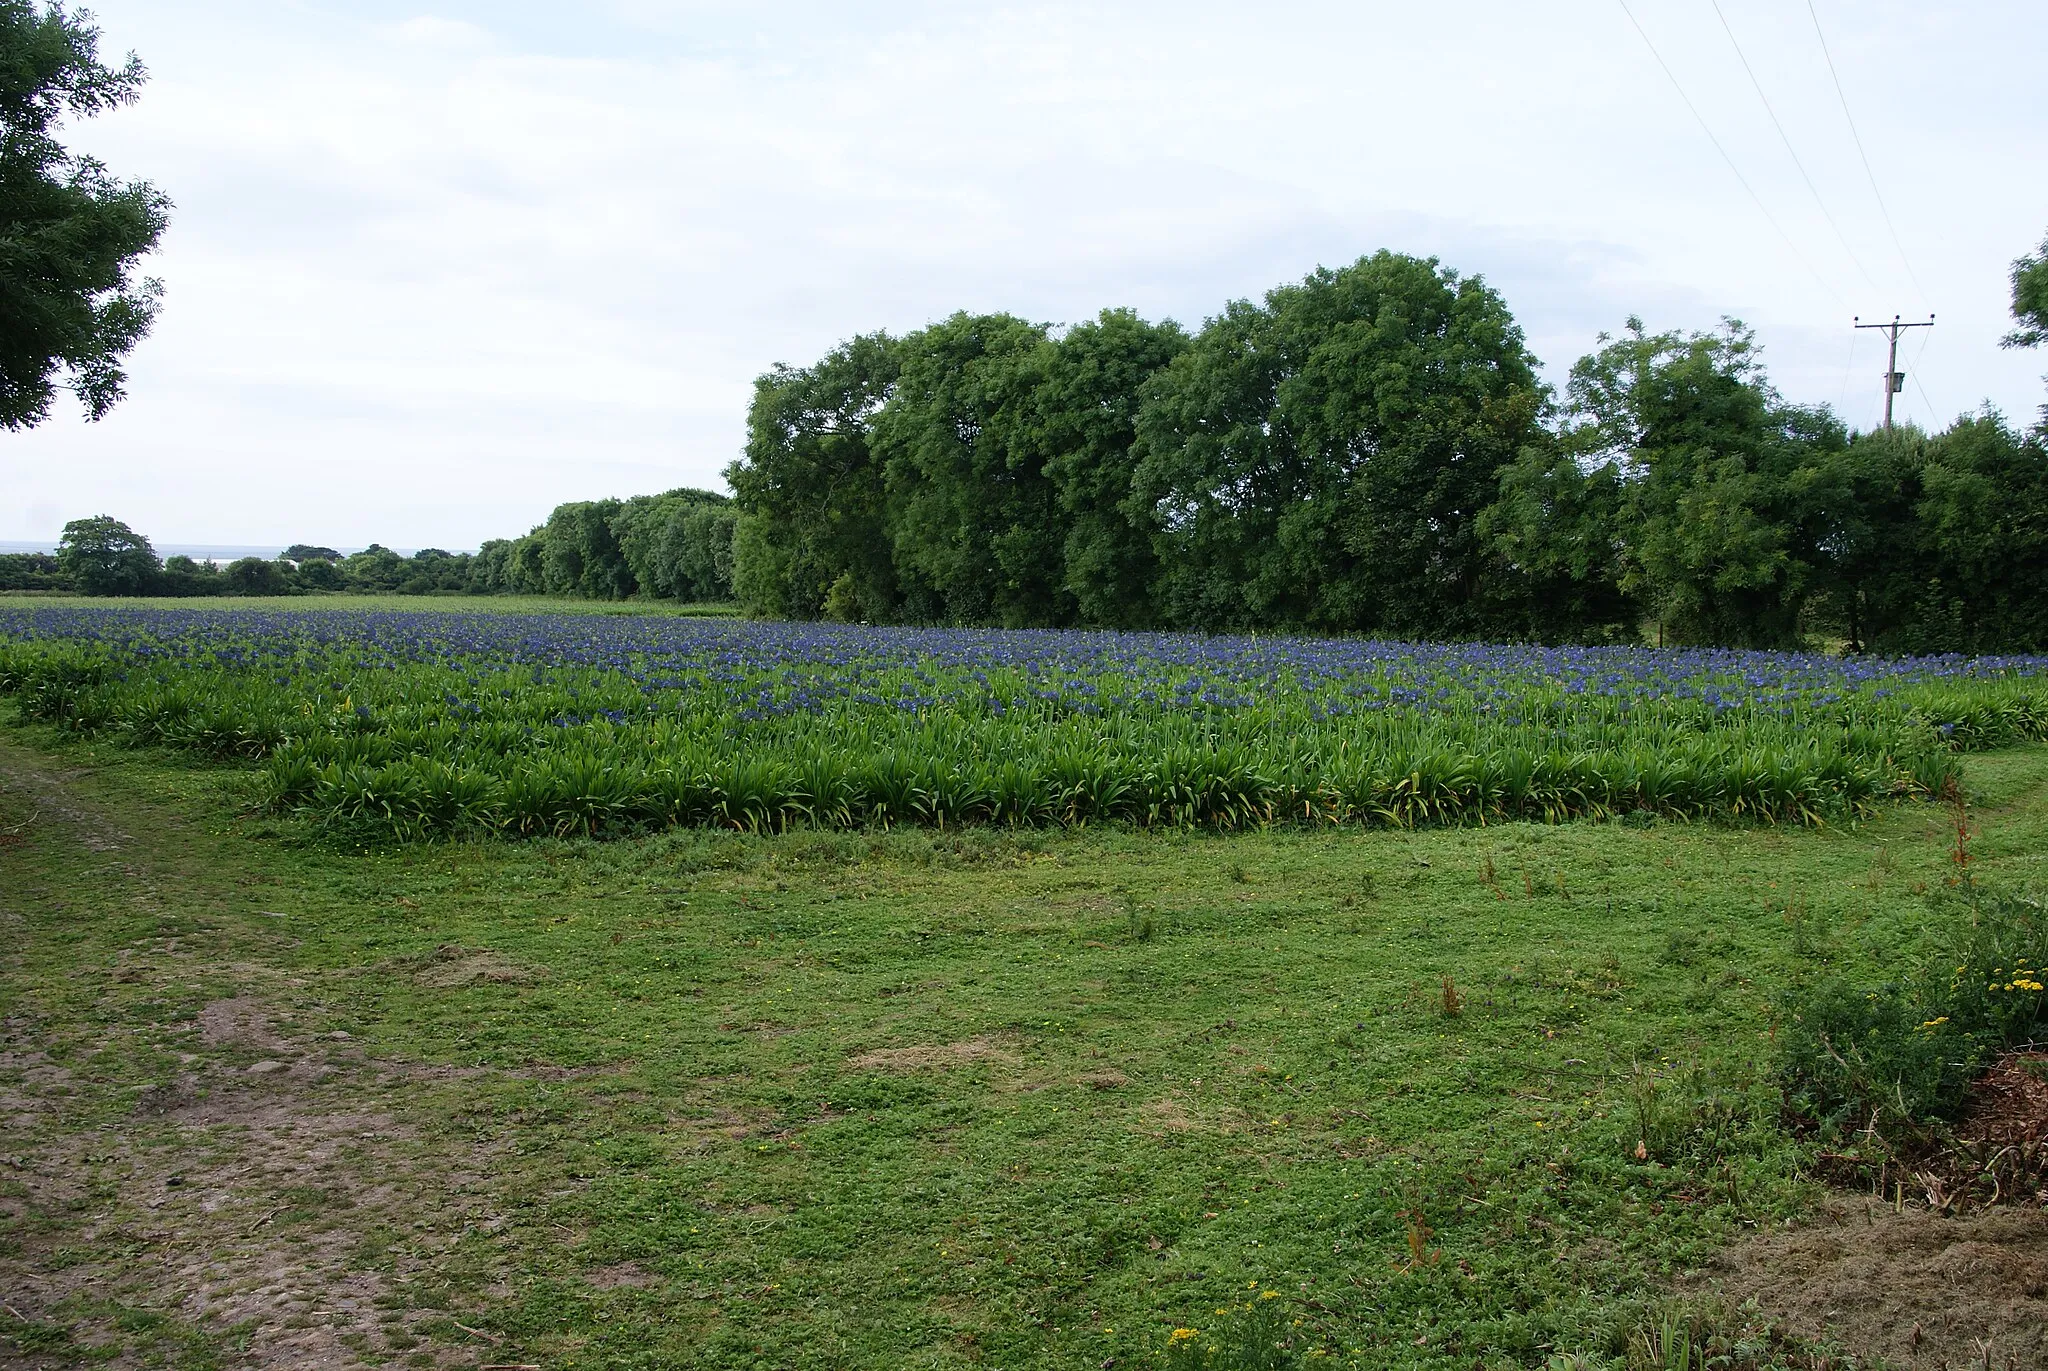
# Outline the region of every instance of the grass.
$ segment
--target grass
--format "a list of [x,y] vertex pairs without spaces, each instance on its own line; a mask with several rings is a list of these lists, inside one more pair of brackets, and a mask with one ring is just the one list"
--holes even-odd
[[[23,1147],[89,1158],[89,1203],[13,1205],[0,1236],[0,1281],[61,1292],[4,1338],[101,1337],[194,1367],[310,1314],[224,1327],[178,1307],[145,1184],[240,1135],[150,1114],[138,1102],[183,1073],[222,1101],[297,1099],[306,1121],[375,1114],[392,1137],[315,1184],[224,1183],[222,1252],[273,1243],[322,1250],[381,1292],[346,1344],[395,1363],[455,1347],[549,1367],[1119,1367],[1232,1363],[1233,1338],[1286,1342],[1282,1364],[1436,1368],[1535,1366],[1554,1350],[1613,1358],[1658,1317],[1672,1279],[1729,1241],[1800,1212],[1814,1197],[1766,1079],[1776,993],[1807,975],[1871,978],[1949,932],[1950,815],[1929,805],[1891,804],[1863,823],[1799,829],[1657,822],[1397,830],[729,832],[685,829],[623,841],[451,842],[352,852],[301,821],[254,814],[249,775],[14,725],[0,754],[9,1034],[47,1054],[49,1070],[0,1067],[0,1081],[43,1120]],[[2048,747],[1970,756],[1979,878],[2037,887],[2048,842]],[[242,1070],[266,1048],[200,1043],[202,1010],[235,997],[265,1002],[307,1061],[343,1032],[348,1052],[295,1096]],[[95,1304],[59,1278],[78,1262],[106,1272]],[[374,1196],[396,1188],[418,1207],[396,1218]]]

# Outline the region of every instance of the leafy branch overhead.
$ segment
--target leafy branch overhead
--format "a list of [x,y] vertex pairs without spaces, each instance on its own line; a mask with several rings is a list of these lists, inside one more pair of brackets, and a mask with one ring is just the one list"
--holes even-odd
[[88,11],[68,12],[61,2],[41,7],[27,0],[0,0],[0,426],[16,431],[46,420],[60,381],[77,395],[89,420],[103,418],[124,395],[124,359],[154,323],[163,291],[159,280],[134,275],[138,259],[155,249],[169,219],[170,200],[146,181],[121,179],[95,158],[69,151],[57,137],[67,118],[91,117],[135,102],[147,72],[133,53],[120,66],[108,66],[98,55],[99,34]]

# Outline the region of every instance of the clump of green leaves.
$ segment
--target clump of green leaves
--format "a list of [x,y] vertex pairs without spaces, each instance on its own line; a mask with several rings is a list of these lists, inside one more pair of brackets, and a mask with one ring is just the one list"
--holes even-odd
[[1789,1112],[1826,1132],[1900,1124],[1917,1125],[1955,1116],[1969,1083],[2000,1048],[2030,1039],[2048,1013],[2048,917],[2037,903],[2017,896],[1969,891],[1971,922],[1945,955],[1935,957],[1908,978],[1872,988],[1859,988],[1837,978],[1808,983],[1785,996],[1779,1040],[1779,1073]]
[[1298,1364],[1293,1328],[1280,1292],[1268,1289],[1237,1305],[1217,1310],[1217,1322],[1207,1329],[1177,1328],[1169,1334],[1165,1358],[1167,1371],[1287,1371]]

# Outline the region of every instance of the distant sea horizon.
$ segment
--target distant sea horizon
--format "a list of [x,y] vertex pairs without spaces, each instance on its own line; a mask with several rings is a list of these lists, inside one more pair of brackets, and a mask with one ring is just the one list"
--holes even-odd
[[[160,557],[183,555],[198,561],[231,562],[245,557],[278,558],[289,544],[243,545],[152,543],[154,549]],[[56,553],[57,541],[51,540],[0,540],[0,554],[17,553]],[[419,549],[392,547],[392,551],[408,558]],[[335,548],[344,555],[363,550],[360,546]]]

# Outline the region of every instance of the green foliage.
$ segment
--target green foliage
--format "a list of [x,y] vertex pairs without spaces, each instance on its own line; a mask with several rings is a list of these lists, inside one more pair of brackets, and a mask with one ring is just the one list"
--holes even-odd
[[1290,1305],[1278,1289],[1253,1291],[1250,1298],[1218,1310],[1207,1328],[1176,1328],[1169,1333],[1164,1358],[1166,1371],[1287,1371],[1302,1364],[1296,1347],[1299,1340],[1290,1324]]
[[96,158],[68,153],[55,136],[66,117],[87,117],[134,102],[146,73],[132,53],[118,69],[102,63],[90,14],[24,0],[0,0],[0,243],[0,319],[0,428],[27,429],[47,419],[60,371],[92,420],[102,418],[123,396],[122,359],[147,332],[157,311],[161,285],[132,277],[135,260],[154,249],[168,222],[169,200],[146,182],[117,180]]
[[[2048,643],[2043,436],[2022,437],[1989,413],[1939,434],[1850,435],[1829,410],[1788,404],[1768,383],[1752,332],[1733,320],[1717,333],[1649,332],[1639,319],[1576,365],[1560,411],[1536,378],[1519,329],[1498,294],[1434,261],[1383,252],[1228,306],[1194,337],[1117,309],[1060,333],[1005,315],[957,315],[903,338],[856,337],[807,370],[782,366],[758,380],[745,458],[727,471],[735,493],[734,588],[751,613],[777,617],[1004,625],[1354,632],[1399,636],[1798,647],[1821,635],[1884,651],[2030,651]],[[2021,319],[2048,270],[2026,257],[2014,269]]]
[[1830,1132],[1917,1125],[1953,1116],[1963,1103],[1965,1089],[1991,1055],[2006,1046],[2031,1040],[2048,1015],[2048,919],[2037,904],[2011,894],[1967,893],[1968,922],[1953,944],[1925,961],[1909,977],[1873,988],[1859,988],[1835,976],[1789,991],[1782,1004],[1778,1068],[1790,1110]]
[[559,505],[538,532],[543,588],[549,593],[593,599],[625,599],[638,588],[612,523],[624,506],[616,498]]
[[2048,236],[2044,236],[2041,246],[2034,254],[2022,256],[2014,261],[2011,272],[2011,311],[2019,326],[2002,341],[2009,347],[2037,347],[2048,341]]
[[56,557],[50,553],[0,553],[0,591],[61,591],[74,589],[74,584]]
[[1155,375],[1190,345],[1185,332],[1172,321],[1149,323],[1130,310],[1106,309],[1094,320],[1073,327],[1040,349],[1029,407],[1031,433],[1023,446],[1042,460],[1044,475],[1056,487],[1064,533],[1062,591],[1071,598],[1079,623],[1114,628],[1142,628],[1160,621],[1154,595],[1159,573],[1150,509],[1134,499],[1136,423],[1145,389]]
[[829,589],[844,575],[852,578],[851,602],[864,620],[889,621],[898,615],[901,599],[886,518],[887,499],[881,464],[871,448],[873,420],[894,386],[899,366],[894,341],[879,333],[851,339],[806,370],[780,366],[758,380],[749,413],[745,457],[726,471],[736,504],[732,578],[735,592],[750,612],[777,617],[815,618]]
[[342,573],[333,560],[310,555],[297,563],[293,576],[298,587],[315,592],[334,592],[344,589]]
[[1016,626],[1061,624],[1071,620],[1071,601],[1063,594],[1061,556],[1064,539],[1055,486],[1045,478],[1030,407],[1047,336],[1046,328],[1005,315],[973,316],[962,313],[901,339],[894,347],[899,371],[890,398],[873,419],[872,449],[883,470],[890,534],[907,613],[914,619]]
[[139,595],[151,593],[159,570],[159,561],[148,540],[111,516],[103,515],[67,522],[61,534],[57,556],[59,568],[87,595]]
[[221,578],[230,594],[272,596],[286,593],[291,585],[291,569],[288,564],[259,557],[246,557],[229,564],[221,573]]
[[1167,622],[1188,628],[1301,627],[1434,636],[1473,636],[1487,625],[1477,516],[1494,497],[1499,472],[1534,435],[1543,397],[1520,332],[1497,293],[1435,262],[1382,252],[1339,271],[1324,270],[1268,293],[1263,305],[1234,301],[1167,367],[1150,389],[1137,424],[1139,459],[1134,498],[1151,518],[1163,571],[1161,598]]
[[1884,652],[2040,651],[2048,647],[2048,439],[2016,431],[1994,412],[1960,418],[1948,431],[1930,437],[1911,427],[1863,436],[1833,460],[1822,476],[1848,487],[1833,503],[1842,512],[1827,535],[1831,559],[1826,607],[1854,641]]
[[1539,641],[1634,641],[1640,601],[1621,586],[1626,485],[1615,463],[1586,464],[1544,442],[1526,447],[1518,460],[1501,471],[1499,498],[1480,515],[1479,532],[1493,561],[1495,613],[1504,631]]
[[622,503],[608,521],[626,565],[640,595],[684,602],[722,601],[732,598],[732,556],[735,515],[728,498],[712,492],[686,488],[654,496],[635,497]]
[[178,554],[166,559],[155,580],[153,593],[172,596],[208,596],[224,594],[226,590],[220,570],[212,562],[200,563],[188,555]]
[[302,567],[295,583],[309,589],[322,588],[332,579],[338,579],[340,588],[351,593],[420,595],[461,592],[470,585],[470,557],[435,549],[422,549],[409,558],[375,543],[333,565],[334,578],[323,570],[314,569],[309,579]]
[[[0,648],[0,693],[16,694],[26,715],[115,741],[261,759],[271,801],[338,827],[404,837],[465,833],[623,835],[684,825],[746,828],[1132,824],[1160,828],[1246,828],[1274,823],[1412,827],[1634,815],[1800,823],[1867,812],[1885,796],[1935,793],[1953,784],[1956,749],[2048,737],[2048,709],[2029,678],[1959,676],[1881,692],[1724,710],[1701,700],[1644,701],[1534,685],[1506,712],[1444,696],[1432,710],[1329,711],[1318,694],[1283,690],[1215,712],[1170,707],[1175,682],[1099,670],[1085,697],[1124,701],[1113,713],[1049,698],[1013,667],[972,670],[927,659],[837,678],[789,670],[778,655],[751,666],[609,670],[430,659],[400,663],[345,641],[280,675],[276,664],[149,654],[146,669],[109,675],[106,658],[59,641],[28,640]],[[972,683],[976,695],[943,708],[889,703]],[[817,696],[804,710],[761,708],[793,692]]]
[[[1816,497],[1820,469],[1847,446],[1847,434],[1827,412],[1786,405],[1764,379],[1752,332],[1732,320],[1717,334],[1649,333],[1632,317],[1623,335],[1573,368],[1560,445],[1581,471],[1609,468],[1616,507],[1605,520],[1600,502],[1569,489],[1538,517],[1508,518],[1538,550],[1535,565],[1581,571],[1571,558],[1590,530],[1616,549],[1604,572],[1595,556],[1573,580],[1598,586],[1605,576],[1653,618],[1665,640],[1763,647],[1798,645],[1804,608],[1825,561],[1826,502]],[[1543,482],[1543,475],[1524,472],[1506,483],[1511,495]]]

